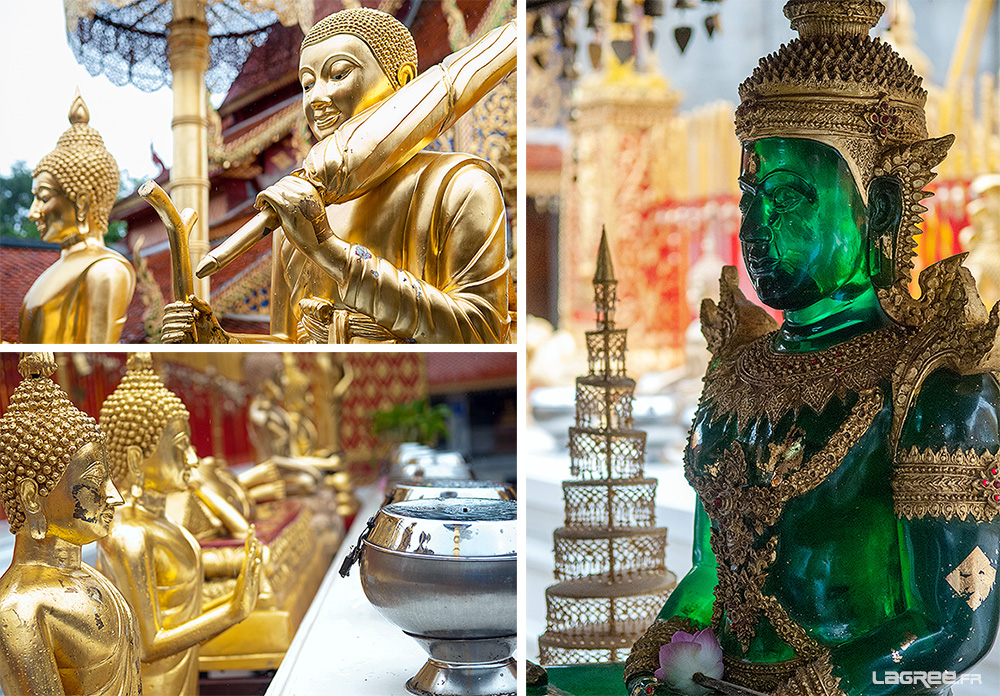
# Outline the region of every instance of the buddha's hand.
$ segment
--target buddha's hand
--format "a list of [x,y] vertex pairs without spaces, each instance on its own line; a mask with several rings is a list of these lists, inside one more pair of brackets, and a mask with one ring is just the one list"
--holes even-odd
[[193,295],[189,295],[186,301],[178,301],[164,306],[160,343],[181,343],[220,344],[235,342],[219,324],[209,304]]
[[628,680],[627,686],[629,696],[678,696],[683,693],[672,688],[667,684],[657,679],[652,674],[646,673],[635,675],[633,678]]
[[298,176],[291,175],[282,178],[278,182],[259,193],[255,202],[255,208],[260,209],[267,205],[271,206],[277,214],[286,237],[302,253],[311,258],[315,257],[323,242],[334,236],[327,217],[325,205],[319,190],[312,183]]
[[260,577],[263,566],[263,548],[261,542],[257,539],[255,527],[251,525],[245,540],[245,555],[241,569],[237,579],[230,606],[230,613],[237,622],[246,618],[253,610],[257,602],[260,586]]

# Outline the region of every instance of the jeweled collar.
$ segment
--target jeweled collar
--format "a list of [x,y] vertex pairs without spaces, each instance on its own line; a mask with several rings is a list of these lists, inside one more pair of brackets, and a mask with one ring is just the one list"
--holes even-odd
[[776,332],[767,333],[729,352],[725,352],[712,362],[706,375],[701,405],[712,407],[711,420],[735,414],[740,429],[753,420],[766,416],[771,424],[777,423],[788,411],[798,412],[803,405],[820,414],[834,395],[842,399],[848,394],[870,389],[889,375],[899,360],[900,350],[914,330],[893,324],[883,329],[858,336],[824,350],[796,353],[776,351],[773,347]]

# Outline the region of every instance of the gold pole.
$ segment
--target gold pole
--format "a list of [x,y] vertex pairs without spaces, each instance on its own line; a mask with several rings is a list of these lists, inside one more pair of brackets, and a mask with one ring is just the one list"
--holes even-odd
[[[209,251],[208,218],[209,190],[207,144],[208,119],[205,77],[209,62],[209,37],[203,0],[174,0],[174,15],[168,33],[168,52],[173,81],[174,113],[172,124],[174,159],[170,180],[171,197],[178,209],[191,208],[200,214],[190,235],[189,252],[194,268]],[[208,301],[210,288],[208,278],[194,280],[193,293]]]

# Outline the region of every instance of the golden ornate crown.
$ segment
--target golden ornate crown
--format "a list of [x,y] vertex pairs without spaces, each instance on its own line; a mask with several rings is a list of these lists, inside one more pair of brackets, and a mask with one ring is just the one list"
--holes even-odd
[[20,359],[18,369],[24,378],[11,395],[9,408],[0,420],[0,496],[9,521],[11,533],[17,533],[26,518],[18,497],[17,488],[21,480],[28,479],[35,481],[39,495],[46,496],[61,478],[72,456],[84,445],[93,442],[103,447],[104,437],[95,420],[75,407],[61,388],[50,377],[57,368],[52,353],[25,353]]
[[302,49],[338,34],[350,34],[359,38],[368,45],[377,61],[395,88],[401,87],[398,77],[400,67],[410,62],[416,71],[418,58],[414,41],[408,29],[390,14],[370,8],[359,7],[341,11],[325,17],[312,27],[306,35],[301,45]]
[[155,451],[163,431],[170,422],[176,419],[189,420],[189,413],[183,402],[165,386],[153,369],[150,353],[139,352],[130,354],[127,360],[127,372],[120,383],[103,404],[100,413],[100,422],[108,437],[107,452],[114,482],[120,488],[125,486],[129,470],[126,455],[128,447],[135,446],[140,448],[145,459]]
[[927,138],[924,108],[926,93],[911,66],[888,45],[867,35],[885,9],[877,0],[788,0],[783,11],[800,36],[762,60],[751,76],[739,87],[741,102],[736,112],[736,133],[743,143],[766,137],[796,137],[816,140],[834,147],[846,160],[867,204],[867,189],[881,154],[888,148]]
[[68,116],[71,126],[59,137],[55,149],[43,157],[32,173],[33,178],[44,170],[53,175],[75,206],[77,194],[90,192],[92,213],[91,219],[98,228],[90,232],[106,232],[110,212],[117,197],[120,183],[120,173],[116,161],[106,148],[99,132],[89,125],[89,111],[77,89]]

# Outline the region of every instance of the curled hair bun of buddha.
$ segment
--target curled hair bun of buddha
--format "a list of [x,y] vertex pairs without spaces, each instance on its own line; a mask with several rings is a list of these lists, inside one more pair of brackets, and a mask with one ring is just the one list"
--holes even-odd
[[46,497],[61,478],[71,458],[80,448],[89,443],[104,445],[104,437],[95,420],[78,409],[70,402],[66,394],[50,377],[57,368],[52,353],[28,353],[21,356],[18,367],[23,379],[11,395],[9,408],[0,420],[0,496],[10,524],[10,531],[16,534],[23,524],[25,517],[17,493],[19,482],[28,478],[36,483],[39,495]]
[[191,417],[183,402],[165,386],[160,378],[153,370],[150,353],[130,353],[127,362],[127,371],[121,382],[103,404],[100,413],[100,422],[108,437],[107,452],[113,480],[117,486],[124,487],[127,482],[128,468],[126,453],[129,446],[136,446],[140,448],[144,459],[152,455],[166,426],[172,421],[178,419],[186,421]]
[[410,63],[416,71],[418,58],[414,41],[408,29],[390,14],[370,8],[360,7],[343,10],[327,16],[315,24],[306,35],[301,45],[302,50],[338,34],[348,34],[358,37],[368,45],[380,66],[395,88],[400,88],[399,73],[401,67]]
[[108,217],[116,199],[120,183],[120,173],[116,161],[106,148],[99,132],[89,125],[89,110],[77,89],[69,111],[70,127],[59,138],[55,149],[43,157],[33,171],[32,176],[37,177],[43,170],[53,175],[67,196],[75,203],[78,195],[85,192],[90,193],[92,214],[90,219],[98,228],[92,232],[106,232]]

